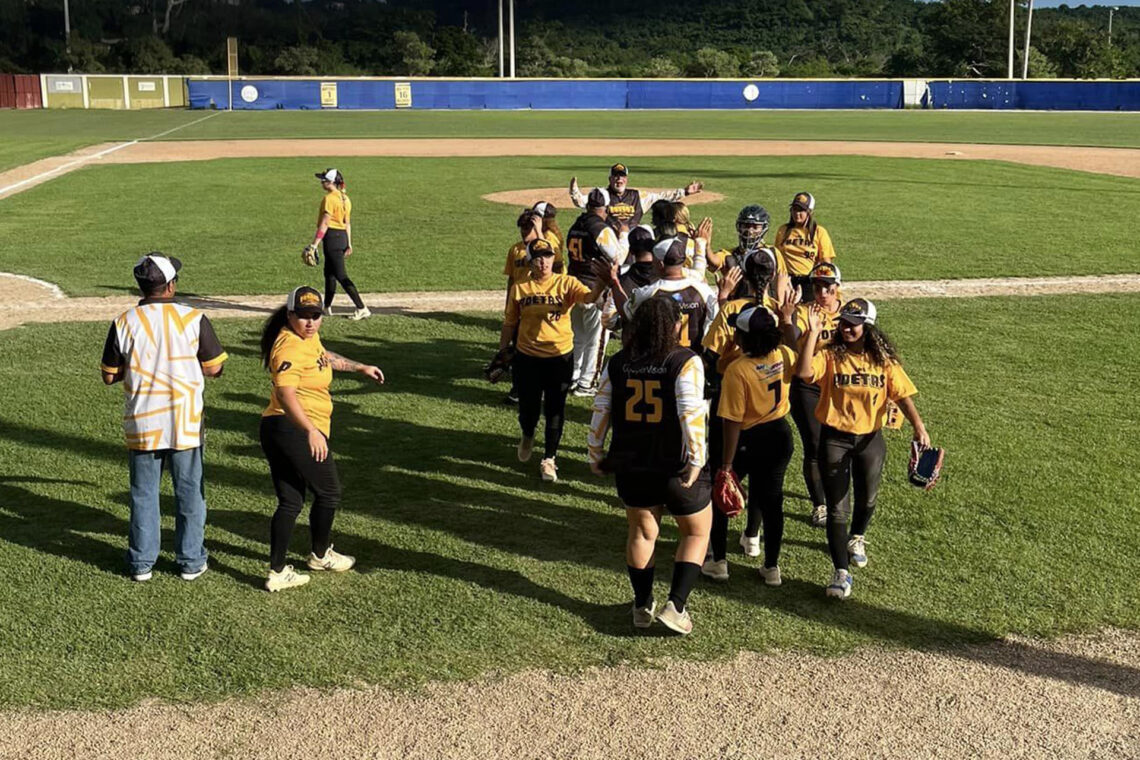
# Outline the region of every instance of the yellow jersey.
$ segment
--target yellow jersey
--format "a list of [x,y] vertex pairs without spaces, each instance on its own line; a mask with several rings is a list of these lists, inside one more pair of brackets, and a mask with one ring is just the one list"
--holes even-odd
[[270,353],[269,367],[272,377],[272,391],[269,403],[262,416],[285,415],[278,392],[279,387],[292,387],[296,389],[297,398],[306,416],[326,437],[330,436],[332,404],[329,388],[332,378],[331,364],[318,335],[304,340],[289,327],[285,327],[280,332]]
[[543,282],[529,279],[510,286],[504,320],[508,327],[517,327],[516,347],[522,353],[537,357],[557,357],[571,352],[573,348],[573,333],[568,316],[574,305],[584,302],[592,290],[575,277],[565,274],[553,274]]
[[840,354],[829,348],[816,353],[811,362],[812,377],[809,381],[820,386],[820,398],[816,410],[816,417],[822,423],[841,431],[857,434],[872,433],[882,428],[887,420],[888,404],[915,395],[917,390],[901,365],[892,361],[883,366],[872,363],[865,353],[845,351]]
[[329,229],[345,230],[350,221],[352,204],[347,195],[341,190],[334,189],[328,192],[322,200],[319,207],[317,220],[318,226],[323,215],[327,213],[329,217]]
[[[737,315],[746,308],[757,303],[753,297],[731,299],[721,307],[702,341],[703,348],[718,355],[716,371],[723,376],[731,363],[742,355],[735,341],[735,320]],[[763,305],[776,311],[776,300],[766,293],[763,299]]]
[[816,225],[814,240],[810,238],[806,229],[798,226],[791,227],[787,223],[778,229],[775,240],[775,247],[779,252],[787,273],[792,276],[808,276],[816,264],[826,261],[833,261],[835,257],[834,246],[826,229],[821,225]]
[[755,426],[783,418],[790,410],[789,388],[794,376],[797,353],[789,347],[781,345],[763,357],[741,356],[733,361],[724,374],[717,413],[721,418],[741,423],[743,429],[747,430]]

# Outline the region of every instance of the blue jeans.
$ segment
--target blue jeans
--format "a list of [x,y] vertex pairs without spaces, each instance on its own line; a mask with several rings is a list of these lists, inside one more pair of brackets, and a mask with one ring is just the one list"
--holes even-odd
[[149,571],[157,560],[160,548],[161,527],[159,503],[159,488],[164,462],[169,469],[173,480],[176,509],[175,538],[177,563],[182,572],[196,572],[206,564],[207,554],[204,544],[206,509],[202,471],[202,447],[184,450],[129,451],[130,503],[129,549],[126,556],[131,574]]

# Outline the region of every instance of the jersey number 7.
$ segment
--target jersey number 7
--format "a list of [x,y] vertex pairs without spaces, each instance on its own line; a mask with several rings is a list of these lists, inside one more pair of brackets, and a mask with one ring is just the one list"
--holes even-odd
[[[625,409],[626,420],[630,422],[661,423],[663,416],[663,403],[659,396],[661,385],[660,381],[646,381],[631,379],[627,379],[627,386],[631,394],[627,401]],[[637,407],[643,404],[648,407],[648,412],[639,412]]]

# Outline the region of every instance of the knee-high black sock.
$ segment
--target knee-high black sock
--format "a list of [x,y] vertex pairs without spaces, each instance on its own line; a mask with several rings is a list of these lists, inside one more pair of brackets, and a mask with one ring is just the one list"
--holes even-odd
[[647,606],[653,596],[653,585],[655,569],[654,565],[641,569],[626,565],[635,597],[635,606],[640,608]]
[[668,599],[673,602],[678,612],[683,612],[688,596],[700,573],[700,564],[688,562],[675,562],[671,587]]
[[319,557],[323,557],[330,545],[331,529],[336,512],[336,510],[314,506],[310,512],[310,526],[312,538],[312,552]]

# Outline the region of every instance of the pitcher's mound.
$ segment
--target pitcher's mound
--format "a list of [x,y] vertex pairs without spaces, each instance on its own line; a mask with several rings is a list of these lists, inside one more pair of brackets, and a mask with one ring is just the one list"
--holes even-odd
[[[560,210],[573,208],[567,187],[557,187],[502,191],[481,196],[484,200],[516,206],[520,208],[529,207],[540,201],[552,202]],[[703,191],[686,197],[683,201],[688,205],[694,205],[717,202],[725,199],[721,193]],[[637,188],[643,193],[661,192],[670,188]],[[583,186],[583,192],[589,192],[590,187]]]
[[3,301],[6,307],[21,307],[29,305],[37,305],[65,298],[63,292],[54,284],[26,276],[0,272],[0,301]]

